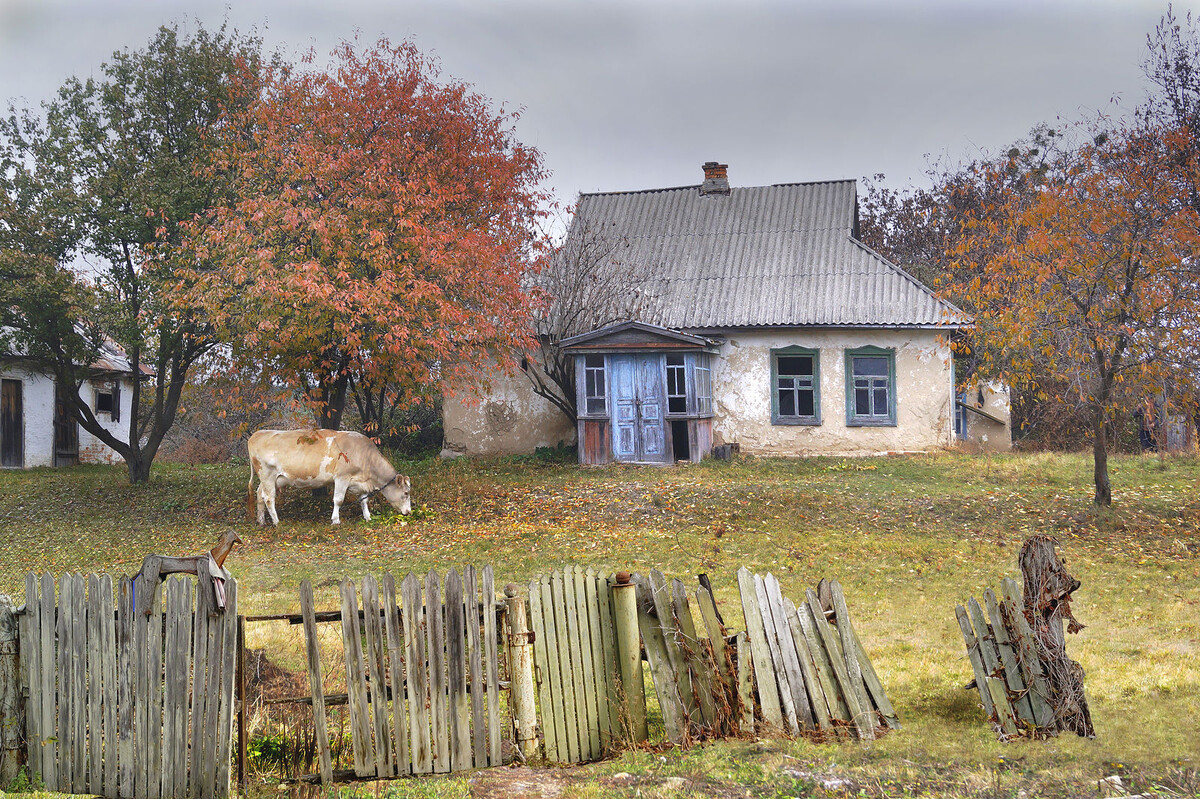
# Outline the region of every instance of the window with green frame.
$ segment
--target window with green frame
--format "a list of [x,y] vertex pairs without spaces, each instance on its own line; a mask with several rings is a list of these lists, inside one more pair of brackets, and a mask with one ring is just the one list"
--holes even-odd
[[895,351],[874,346],[846,349],[846,388],[847,426],[895,426],[896,419]]
[[771,350],[771,383],[772,423],[776,425],[820,425],[820,393],[819,350],[796,346],[790,346]]

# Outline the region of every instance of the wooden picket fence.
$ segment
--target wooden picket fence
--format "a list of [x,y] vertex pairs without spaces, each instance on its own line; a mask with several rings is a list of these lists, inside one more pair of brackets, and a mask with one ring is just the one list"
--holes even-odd
[[433,570],[423,580],[410,573],[397,588],[393,575],[363,577],[360,608],[354,582],[345,579],[340,585],[342,638],[354,763],[354,769],[334,771],[326,717],[322,667],[312,587],[308,581],[301,583],[300,592],[316,738],[319,773],[304,779],[325,784],[357,778],[386,778],[413,774],[446,773],[502,763],[497,636],[494,579],[490,565],[479,574],[469,565],[461,576],[452,569],[443,582]]
[[[163,587],[128,578],[118,579],[115,604],[113,580],[107,575],[64,574],[57,588],[52,574],[27,575],[25,611],[19,618],[29,767],[51,791],[118,797],[223,797],[229,795],[235,671],[237,583],[231,579],[226,583],[226,612],[211,616],[203,600],[197,613],[197,597],[190,578],[170,578]],[[135,612],[135,591],[151,591],[150,613]]]
[[1055,712],[1051,700],[1051,689],[1037,650],[1035,636],[1024,614],[1021,590],[1012,578],[1002,580],[1000,599],[990,587],[984,593],[984,608],[973,596],[965,606],[957,604],[955,611],[974,674],[974,687],[978,690],[982,706],[1003,737],[1011,737],[1023,733],[1031,734],[1048,733],[1055,730]]

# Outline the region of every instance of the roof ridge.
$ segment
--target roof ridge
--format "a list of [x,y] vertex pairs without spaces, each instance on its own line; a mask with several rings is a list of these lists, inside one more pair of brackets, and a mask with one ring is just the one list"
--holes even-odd
[[[840,179],[833,179],[776,183],[747,186],[730,186],[731,192],[753,189],[782,188],[800,186],[812,186],[842,183],[857,183],[857,178],[842,178]],[[701,184],[686,185],[667,187],[657,187],[635,190],[584,192],[579,193],[579,198],[587,197],[644,194],[699,189]]]

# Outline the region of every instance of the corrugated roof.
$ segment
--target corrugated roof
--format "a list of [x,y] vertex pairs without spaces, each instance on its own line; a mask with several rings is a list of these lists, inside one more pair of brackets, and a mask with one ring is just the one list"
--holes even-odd
[[574,226],[602,226],[628,244],[620,249],[621,261],[644,265],[648,293],[653,297],[641,321],[681,330],[754,326],[957,326],[968,321],[963,312],[938,298],[918,281],[853,238],[857,200],[854,180],[841,181],[732,188],[729,194],[700,195],[698,186],[631,192],[580,195]]

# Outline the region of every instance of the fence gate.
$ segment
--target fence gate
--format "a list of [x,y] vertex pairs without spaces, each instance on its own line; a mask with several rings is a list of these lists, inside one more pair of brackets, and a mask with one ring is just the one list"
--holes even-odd
[[502,764],[499,668],[494,580],[490,565],[479,574],[469,565],[461,575],[452,569],[443,582],[433,570],[423,580],[410,573],[398,586],[391,574],[364,577],[361,586],[361,611],[355,583],[348,579],[340,584],[342,642],[354,769],[335,771],[325,709],[331,701],[325,697],[312,586],[307,580],[300,585],[301,614],[304,623],[320,782],[326,784],[358,778],[384,778],[414,774],[441,773]]
[[[237,605],[237,581],[227,580],[225,612],[209,612],[214,603],[197,593],[191,578],[171,578],[161,585],[119,578],[115,604],[113,580],[107,575],[64,574],[57,589],[52,574],[26,576],[26,612],[20,617],[22,672],[25,676],[28,764],[51,791],[118,797],[224,797],[230,794],[230,760],[233,719]],[[152,591],[151,601],[140,600],[150,613],[135,611],[135,591]]]

